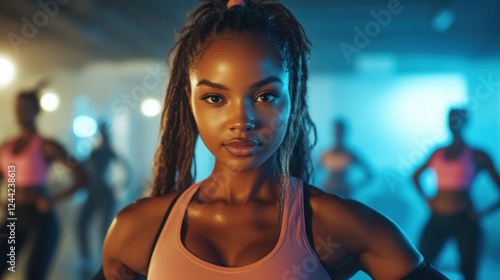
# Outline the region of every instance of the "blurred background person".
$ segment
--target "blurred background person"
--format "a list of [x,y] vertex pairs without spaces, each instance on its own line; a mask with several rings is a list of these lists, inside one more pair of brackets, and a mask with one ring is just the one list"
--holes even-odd
[[[337,119],[334,124],[333,131],[334,144],[333,148],[322,155],[321,160],[322,165],[328,172],[326,181],[324,185],[324,190],[330,193],[334,193],[346,198],[351,198],[354,192],[358,190],[359,188],[368,184],[372,181],[373,177],[372,172],[368,166],[352,149],[348,147],[345,138],[347,127],[345,120]],[[351,171],[357,168],[361,171],[361,179],[356,178],[354,182]]]
[[[27,267],[16,267],[16,271],[23,271],[27,273],[28,279],[46,279],[55,251],[59,235],[59,226],[53,210],[54,204],[69,197],[79,188],[83,186],[86,178],[82,168],[65,150],[61,145],[54,141],[41,136],[36,125],[36,119],[40,111],[40,107],[37,95],[37,89],[19,93],[16,99],[15,108],[16,117],[20,133],[6,141],[0,148],[0,178],[9,183],[7,201],[3,201],[3,210],[7,210],[7,203],[14,213],[15,220],[15,244],[7,243],[7,236],[11,235],[10,230],[7,226],[9,222],[3,224],[0,229],[0,275],[8,269],[10,259],[7,255],[10,251],[11,246],[15,246],[16,261],[20,262],[18,254],[29,239],[33,241],[33,247],[27,259]],[[73,183],[61,193],[49,194],[46,187],[51,163],[58,161],[71,171],[74,178]],[[15,182],[7,179],[14,178]],[[15,177],[10,175],[15,172]]]
[[[419,192],[426,201],[432,214],[421,235],[419,249],[428,262],[434,262],[448,239],[456,238],[460,257],[460,270],[466,280],[477,279],[477,273],[481,244],[482,233],[480,227],[480,220],[500,207],[500,201],[488,207],[480,206],[484,210],[476,211],[471,196],[471,190],[476,174],[485,169],[500,190],[500,177],[489,155],[485,152],[470,146],[463,137],[463,131],[468,119],[468,112],[463,109],[451,109],[448,116],[448,125],[453,138],[450,144],[435,150],[427,161],[414,172],[413,181]],[[437,179],[437,194],[433,197],[428,197],[423,190],[420,180],[421,175],[428,168],[434,169]]]
[[109,131],[109,126],[104,120],[99,123],[98,136],[99,144],[93,149],[89,157],[84,164],[87,172],[90,178],[87,183],[87,189],[88,193],[87,198],[83,205],[78,221],[78,239],[80,252],[82,260],[82,273],[89,276],[93,273],[100,262],[99,260],[92,260],[93,252],[91,238],[93,232],[98,232],[98,240],[99,246],[98,255],[108,228],[115,214],[116,207],[115,188],[113,181],[110,175],[112,172],[111,168],[113,163],[118,163],[126,177],[126,181],[122,183],[124,187],[130,183],[131,175],[131,169],[125,160],[118,154],[114,150],[111,145]]

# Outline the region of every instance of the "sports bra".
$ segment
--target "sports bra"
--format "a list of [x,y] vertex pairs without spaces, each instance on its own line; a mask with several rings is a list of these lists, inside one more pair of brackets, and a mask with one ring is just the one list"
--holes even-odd
[[431,157],[429,163],[429,167],[433,169],[436,172],[439,190],[466,190],[470,189],[473,180],[478,170],[473,155],[473,150],[468,147],[464,147],[459,156],[454,159],[446,159],[445,154],[446,148],[439,148]]
[[15,171],[16,187],[20,188],[31,187],[42,187],[46,185],[48,177],[50,165],[46,160],[42,152],[42,148],[43,140],[41,136],[37,134],[34,134],[26,146],[20,153],[16,154],[13,153],[13,149],[16,141],[13,139],[7,142],[0,151],[0,172],[2,172],[4,178],[8,178],[9,166],[15,166]]
[[328,274],[311,247],[307,235],[304,214],[303,182],[297,178],[293,178],[289,189],[284,193],[283,214],[279,238],[274,248],[263,258],[251,264],[239,267],[225,267],[212,264],[199,258],[187,250],[181,240],[181,230],[184,217],[188,205],[192,198],[198,190],[202,182],[194,184],[180,195],[163,227],[160,227],[158,238],[154,246],[148,269],[148,280],[163,279],[205,279],[209,280],[238,279],[247,280],[264,279],[307,279],[330,279]]

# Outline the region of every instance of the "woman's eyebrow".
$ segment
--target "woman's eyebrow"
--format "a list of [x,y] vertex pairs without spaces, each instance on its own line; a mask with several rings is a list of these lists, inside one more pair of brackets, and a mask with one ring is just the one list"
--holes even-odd
[[251,86],[248,88],[252,90],[257,89],[263,86],[268,84],[277,82],[283,84],[283,82],[278,77],[274,76],[271,76],[255,83]]
[[218,89],[224,90],[228,90],[228,88],[223,85],[216,83],[210,81],[205,79],[201,79],[196,85],[196,86],[200,86],[203,85]]
[[[271,76],[266,78],[255,83],[248,88],[252,90],[253,90],[261,87],[268,84],[277,82],[282,84],[283,82],[278,77],[274,76]],[[222,90],[228,90],[230,89],[225,86],[205,79],[201,79],[196,85],[197,86],[201,86],[203,85]]]

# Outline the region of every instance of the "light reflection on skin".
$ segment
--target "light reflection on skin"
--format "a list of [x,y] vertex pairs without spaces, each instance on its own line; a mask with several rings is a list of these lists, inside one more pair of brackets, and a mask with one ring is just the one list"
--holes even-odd
[[215,220],[215,221],[220,223],[224,222],[224,217],[223,219],[222,215],[218,214],[214,216]]

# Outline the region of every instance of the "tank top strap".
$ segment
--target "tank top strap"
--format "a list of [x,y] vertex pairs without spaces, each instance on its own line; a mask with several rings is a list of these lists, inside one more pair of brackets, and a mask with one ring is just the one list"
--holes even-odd
[[[159,239],[167,222],[167,220],[175,225],[177,223],[177,219],[179,219],[179,214],[181,214],[181,223],[185,211],[189,202],[194,194],[200,186],[204,181],[194,184],[189,187],[179,192],[172,201],[165,213],[156,234],[152,245],[148,262],[148,267],[150,266],[152,257]],[[173,210],[175,206],[175,212]]]
[[285,202],[286,208],[283,212],[283,222],[287,224],[283,228],[287,229],[286,235],[290,235],[290,238],[299,242],[302,246],[312,248],[310,245],[310,241],[313,236],[308,236],[308,231],[306,211],[304,193],[305,184],[298,178],[292,177],[290,186],[285,195],[286,203]]
[[184,192],[186,190],[182,190],[177,194],[171,202],[164,215],[161,222],[156,234],[150,251],[148,263],[148,267],[149,267],[154,250],[155,247],[157,243],[161,233],[170,214],[174,206],[179,198]]

